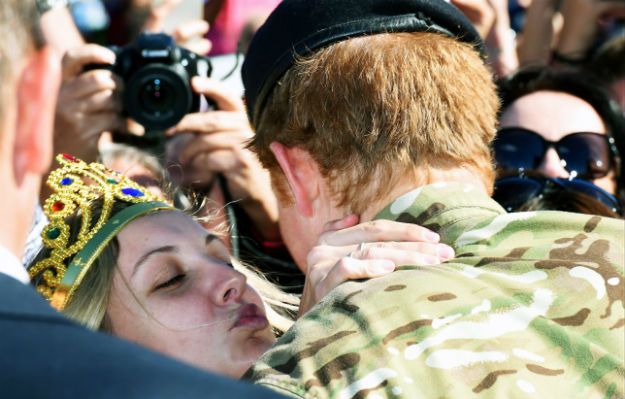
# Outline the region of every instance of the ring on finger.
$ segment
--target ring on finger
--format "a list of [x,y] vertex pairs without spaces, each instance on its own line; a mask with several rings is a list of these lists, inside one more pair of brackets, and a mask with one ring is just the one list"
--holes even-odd
[[347,256],[347,257],[352,258],[354,258],[354,254],[363,250],[364,246],[364,242],[360,242],[355,250],[350,252]]

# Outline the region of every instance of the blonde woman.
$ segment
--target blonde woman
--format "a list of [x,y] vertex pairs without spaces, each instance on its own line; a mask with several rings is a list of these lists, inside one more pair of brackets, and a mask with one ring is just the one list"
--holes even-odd
[[[48,183],[55,192],[43,206],[51,222],[42,233],[46,247],[38,256],[29,272],[39,291],[58,309],[74,320],[94,330],[102,330],[204,369],[239,379],[253,362],[275,342],[275,331],[285,331],[290,325],[288,314],[298,309],[298,298],[285,294],[248,268],[232,262],[226,246],[215,234],[208,232],[191,217],[154,197],[145,189],[98,164],[88,164],[69,156],[58,156],[63,167],[51,174]],[[397,260],[417,262],[432,256],[425,252],[436,253],[436,243],[430,248],[422,243],[392,243],[399,238],[397,226],[369,224],[326,233],[311,254],[309,266],[325,275],[302,306],[305,311],[336,285],[351,277],[371,277],[391,271]],[[362,242],[389,241],[378,245],[384,247],[384,258],[376,257],[376,251],[367,250]],[[422,236],[424,229],[407,224],[401,231],[402,236]],[[349,226],[355,222],[355,217],[348,217],[328,228]]]

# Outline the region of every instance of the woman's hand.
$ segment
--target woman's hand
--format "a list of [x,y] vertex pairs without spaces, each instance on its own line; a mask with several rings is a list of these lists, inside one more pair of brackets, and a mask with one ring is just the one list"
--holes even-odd
[[379,220],[358,224],[358,216],[351,215],[340,220],[328,223],[316,246],[309,253],[307,259],[307,274],[299,311],[300,316],[305,313],[335,287],[348,280],[378,277],[391,273],[398,265],[436,265],[453,258],[455,254],[452,248],[439,242],[440,238],[436,233],[417,225],[385,220]]

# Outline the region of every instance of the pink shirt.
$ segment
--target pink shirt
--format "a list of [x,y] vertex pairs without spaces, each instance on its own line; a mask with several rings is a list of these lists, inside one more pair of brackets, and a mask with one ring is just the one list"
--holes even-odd
[[250,19],[260,16],[266,18],[275,7],[279,4],[281,0],[224,0],[223,6],[214,23],[211,27],[207,37],[212,43],[212,49],[209,55],[216,55],[234,53],[236,52],[239,38],[243,28]]

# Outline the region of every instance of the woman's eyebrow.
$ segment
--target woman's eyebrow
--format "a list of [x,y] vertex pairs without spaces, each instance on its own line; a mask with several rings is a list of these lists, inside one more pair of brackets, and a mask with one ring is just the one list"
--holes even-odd
[[173,252],[177,251],[175,246],[168,245],[170,246],[164,246],[153,249],[147,252],[141,256],[135,264],[133,268],[133,271],[131,277],[135,274],[139,267],[152,255],[158,253],[169,252]]

